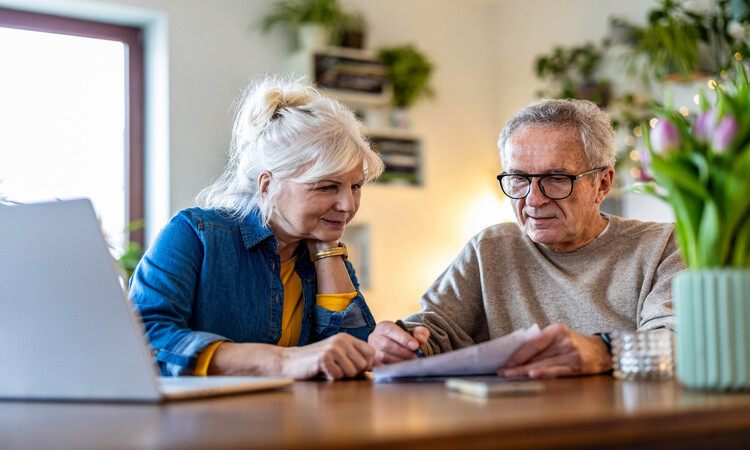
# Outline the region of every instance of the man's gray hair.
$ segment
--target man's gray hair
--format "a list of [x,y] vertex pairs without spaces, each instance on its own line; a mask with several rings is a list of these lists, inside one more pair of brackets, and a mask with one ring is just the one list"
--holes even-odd
[[616,157],[615,133],[608,115],[592,102],[587,100],[573,100],[545,99],[524,107],[509,121],[500,134],[498,144],[502,165],[506,166],[506,151],[507,143],[514,131],[520,128],[528,126],[536,126],[573,127],[580,136],[583,149],[583,160],[589,168],[614,166]]

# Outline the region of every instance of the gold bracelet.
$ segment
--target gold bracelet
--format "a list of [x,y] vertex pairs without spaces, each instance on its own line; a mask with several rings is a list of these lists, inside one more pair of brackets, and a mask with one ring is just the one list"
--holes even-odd
[[346,247],[344,243],[339,242],[337,247],[322,250],[317,252],[311,256],[311,261],[314,262],[320,259],[333,256],[342,256],[345,262],[348,258],[348,252]]

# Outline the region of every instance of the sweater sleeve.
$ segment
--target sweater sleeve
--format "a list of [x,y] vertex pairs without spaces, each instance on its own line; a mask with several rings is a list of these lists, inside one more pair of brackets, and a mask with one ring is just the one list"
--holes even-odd
[[645,298],[640,308],[640,313],[638,321],[638,330],[651,330],[661,328],[666,328],[674,330],[674,314],[672,296],[672,279],[676,274],[685,269],[685,265],[679,251],[673,229],[667,240],[660,260],[653,275],[652,288]]
[[404,322],[414,325],[424,325],[430,330],[430,336],[427,345],[431,354],[445,352],[469,346],[489,339],[489,332],[484,307],[480,263],[476,247],[477,241],[472,239],[447,269],[433,284],[420,299],[422,311],[404,318]]

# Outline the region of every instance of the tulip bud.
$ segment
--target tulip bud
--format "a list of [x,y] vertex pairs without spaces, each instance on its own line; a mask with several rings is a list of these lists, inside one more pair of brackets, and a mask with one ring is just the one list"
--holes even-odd
[[716,129],[717,115],[715,110],[711,109],[699,115],[693,128],[693,134],[699,142],[704,143],[710,141]]
[[663,155],[670,153],[678,148],[681,142],[680,134],[676,126],[671,122],[665,118],[661,118],[654,127],[651,133],[650,139],[652,148],[655,153]]
[[720,154],[725,153],[732,143],[738,132],[738,124],[735,118],[727,114],[717,126],[712,139],[712,146],[715,153]]
[[639,149],[639,159],[641,167],[641,171],[637,181],[649,182],[653,179],[650,172],[651,155],[643,145]]

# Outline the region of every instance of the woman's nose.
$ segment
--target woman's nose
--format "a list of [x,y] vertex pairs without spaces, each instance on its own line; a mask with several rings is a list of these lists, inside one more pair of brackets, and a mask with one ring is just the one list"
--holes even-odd
[[355,209],[355,202],[354,195],[351,189],[341,189],[339,195],[337,196],[336,207],[339,211],[349,212],[353,212]]

